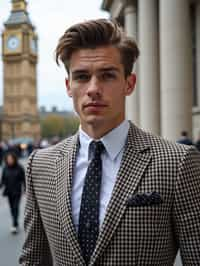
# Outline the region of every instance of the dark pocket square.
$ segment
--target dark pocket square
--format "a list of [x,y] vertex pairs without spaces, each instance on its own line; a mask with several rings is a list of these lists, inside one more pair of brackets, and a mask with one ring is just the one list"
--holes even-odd
[[155,192],[145,193],[141,193],[135,194],[129,197],[126,203],[127,203],[127,206],[131,206],[135,207],[146,206],[158,205],[158,204],[162,203],[162,199],[159,193],[154,191]]

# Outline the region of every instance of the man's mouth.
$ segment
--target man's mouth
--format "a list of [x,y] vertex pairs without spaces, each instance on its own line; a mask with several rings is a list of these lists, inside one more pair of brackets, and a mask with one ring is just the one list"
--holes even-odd
[[86,105],[85,103],[84,108],[91,108],[89,107],[93,108],[91,107],[98,108],[104,107],[108,106],[104,103],[98,102],[92,102],[87,104]]

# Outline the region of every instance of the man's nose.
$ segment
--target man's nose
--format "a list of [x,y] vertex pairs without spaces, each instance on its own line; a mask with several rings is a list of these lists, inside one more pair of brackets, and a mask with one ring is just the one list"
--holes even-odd
[[101,94],[101,85],[97,77],[96,78],[95,76],[91,78],[88,84],[87,92],[88,96],[99,95]]

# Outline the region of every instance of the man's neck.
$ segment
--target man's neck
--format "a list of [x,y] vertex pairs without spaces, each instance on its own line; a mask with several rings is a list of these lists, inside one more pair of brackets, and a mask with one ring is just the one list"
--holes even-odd
[[116,125],[104,128],[102,125],[95,125],[97,126],[91,125],[86,125],[88,126],[81,125],[81,129],[89,136],[93,139],[97,140],[101,138],[107,134],[112,130],[120,125],[124,120],[123,120],[118,123],[116,123]]

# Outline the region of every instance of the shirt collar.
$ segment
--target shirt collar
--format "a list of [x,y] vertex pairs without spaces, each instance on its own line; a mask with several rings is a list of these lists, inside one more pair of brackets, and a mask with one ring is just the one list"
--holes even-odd
[[[123,148],[125,144],[127,138],[128,132],[130,126],[128,121],[124,120],[122,123],[105,135],[100,139],[103,143],[108,154],[112,161],[113,160],[114,160]],[[79,129],[79,137],[80,147],[89,160],[89,145],[93,140],[87,133],[83,131],[81,127]]]

